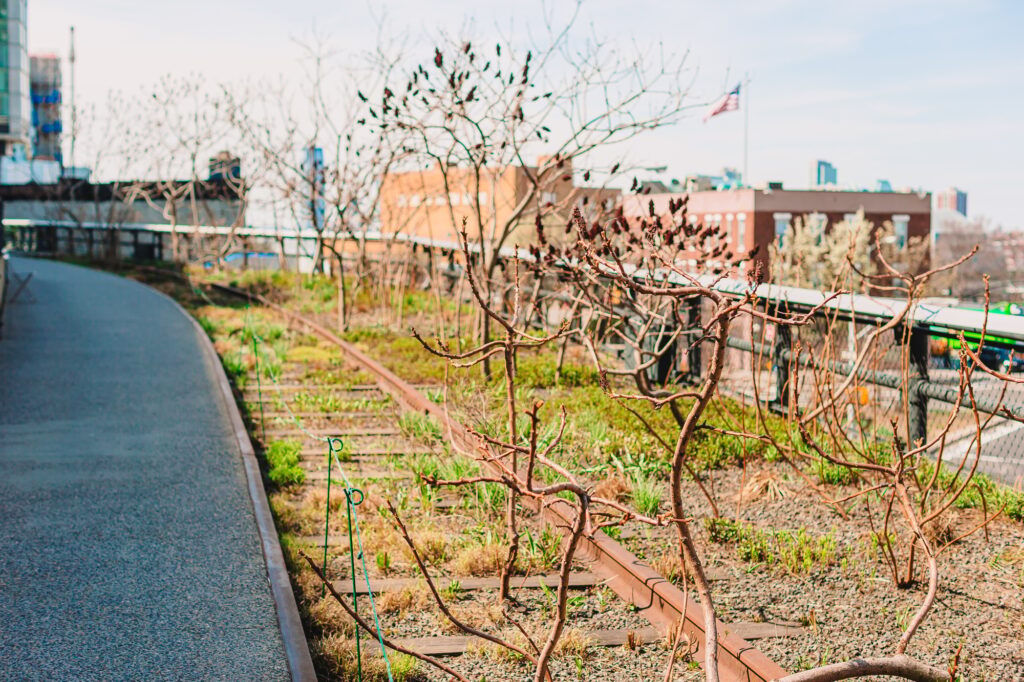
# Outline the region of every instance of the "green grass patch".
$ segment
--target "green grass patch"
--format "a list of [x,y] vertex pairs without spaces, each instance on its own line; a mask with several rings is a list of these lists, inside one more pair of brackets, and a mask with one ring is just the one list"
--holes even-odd
[[835,464],[821,457],[817,457],[815,461],[808,467],[808,472],[817,477],[819,481],[824,484],[839,486],[851,485],[856,479],[856,473],[851,467],[840,464]]
[[763,530],[745,522],[726,519],[716,519],[706,518],[704,524],[710,540],[717,543],[736,543],[738,557],[745,562],[767,566],[780,566],[792,574],[808,574],[817,568],[823,568],[836,563],[838,550],[835,536],[831,532],[817,537],[810,535],[804,527],[796,531],[780,530]]
[[[975,474],[968,485],[954,503],[956,507],[963,509],[987,509],[990,514],[1001,508],[1009,519],[1020,522],[1024,521],[1024,491],[1014,489],[997,482],[984,474]],[[956,476],[954,470],[945,464],[940,469],[936,485],[939,490],[956,492],[963,484],[963,476]],[[924,459],[918,469],[918,480],[923,483],[931,479],[936,465],[930,460]]]
[[285,355],[286,360],[290,362],[326,364],[340,360],[340,354],[337,348],[330,347],[326,348],[318,345],[298,345],[288,349]]
[[266,457],[269,469],[268,478],[276,485],[282,487],[301,484],[305,479],[305,471],[299,466],[301,447],[301,442],[294,440],[273,441],[266,450]]
[[398,420],[399,427],[403,434],[410,438],[428,442],[436,442],[442,439],[442,432],[441,427],[433,417],[415,412],[406,412],[401,414]]
[[656,516],[659,511],[664,491],[660,478],[653,474],[635,474],[631,481],[631,498],[638,512],[647,516]]
[[532,388],[545,388],[557,385],[564,387],[575,387],[597,385],[599,376],[596,370],[591,366],[579,365],[566,362],[558,373],[557,358],[551,353],[521,355],[516,369],[516,373],[519,385]]

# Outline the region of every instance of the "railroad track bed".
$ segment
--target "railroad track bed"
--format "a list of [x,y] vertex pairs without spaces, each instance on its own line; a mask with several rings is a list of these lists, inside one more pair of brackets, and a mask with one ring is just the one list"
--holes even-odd
[[[395,502],[454,612],[489,631],[519,637],[501,613],[493,584],[495,539],[501,536],[503,505],[483,488],[434,491],[420,484],[419,475],[455,466],[464,475],[475,463],[452,452],[439,425],[415,413],[403,412],[370,374],[309,333],[289,329],[285,320],[269,310],[240,311],[236,301],[231,312],[207,310],[224,324],[205,322],[240,390],[253,437],[268,452],[283,441],[296,450],[303,483],[277,486],[270,494],[320,672],[336,680],[354,674],[352,622],[336,604],[320,598],[318,581],[298,560],[301,552],[322,558],[327,484],[325,436],[339,436],[346,445],[340,459],[353,485],[367,492],[359,511],[367,570],[386,635],[438,653],[471,679],[524,679],[527,667],[489,645],[471,644],[440,617],[385,509],[386,499]],[[727,630],[746,638],[788,670],[891,649],[909,609],[920,601],[920,587],[895,591],[871,538],[850,529],[827,505],[808,503],[808,492],[787,467],[759,452],[738,452],[708,445],[698,476],[718,500],[723,521],[694,523]],[[966,619],[976,636],[965,644],[961,667],[970,679],[1009,679],[1024,666],[1024,602],[1024,533],[1019,522],[997,521],[990,540],[975,534],[950,551],[954,569],[940,589],[940,604],[918,636],[923,657],[943,666],[960,641],[952,632]],[[587,583],[594,567],[581,563],[573,569],[580,584],[572,591],[570,633],[551,670],[561,679],[661,679],[667,657],[663,633],[599,582]],[[621,433],[622,417],[596,387],[581,382],[560,390],[538,382],[523,393],[547,400],[552,411],[567,403],[575,414],[565,455],[604,493],[664,510],[665,490],[648,490],[650,480],[664,479],[655,445],[634,433]],[[493,387],[455,377],[440,391],[443,374],[412,361],[407,335],[373,330],[352,335],[359,346],[421,389],[435,403],[445,400],[457,420],[485,427],[501,395]],[[515,592],[522,607],[510,613],[527,631],[541,634],[550,608],[549,589],[537,578],[553,573],[549,541],[555,531],[524,510],[523,521],[532,538],[522,571],[532,581]],[[613,531],[621,544],[672,581],[680,580],[670,532],[632,524]],[[327,544],[331,580],[351,596],[350,557],[342,504],[333,496]],[[245,316],[262,326],[260,347],[272,347],[256,386],[254,362],[245,360],[248,335],[238,321]],[[853,482],[829,479],[823,471],[819,483],[836,499],[856,489]],[[394,663],[415,671],[409,679],[448,679],[432,669],[395,657]],[[702,675],[683,655],[675,679],[699,679]],[[952,519],[953,527],[971,526],[980,510],[962,509]],[[688,481],[687,490],[696,510],[706,506],[699,487]],[[382,679],[379,659],[365,661],[371,679]],[[357,586],[360,612],[370,618],[367,600]],[[472,560],[484,560],[487,570],[473,568]],[[363,637],[363,652],[374,649]]]
[[[386,501],[394,503],[453,613],[465,622],[528,647],[521,629],[543,646],[554,601],[560,534],[525,509],[522,516],[524,543],[518,574],[512,581],[515,606],[506,611],[498,598],[498,567],[504,558],[503,531],[504,493],[497,486],[438,491],[420,482],[419,474],[456,476],[474,472],[476,463],[451,451],[437,421],[402,409],[335,349],[319,342],[311,353],[312,338],[277,326],[283,324],[272,312],[254,307],[233,317],[207,309],[220,324],[204,323],[233,372],[250,434],[267,463],[270,495],[319,670],[326,678],[348,679],[356,666],[352,621],[330,597],[322,598],[319,580],[303,565],[302,554],[322,560],[326,538],[328,573],[336,590],[352,599],[351,562],[344,491],[346,479],[365,496],[357,511],[369,587],[358,564],[356,594],[361,615],[372,621],[368,590],[372,590],[384,637],[422,653],[442,657],[472,679],[526,679],[530,667],[496,646],[468,636],[441,616],[386,508]],[[557,679],[661,679],[667,658],[666,634],[620,598],[581,562],[574,568],[568,627],[551,668]],[[364,633],[361,640],[365,679],[385,679],[378,644]],[[443,673],[391,652],[392,673],[407,668],[415,670],[408,679],[451,679]],[[701,675],[694,665],[681,659],[673,680],[697,679]],[[328,466],[328,438],[340,438],[338,461]],[[289,453],[290,473],[274,472],[281,453]],[[417,386],[422,393],[437,400],[442,391],[435,385]],[[322,381],[329,374],[354,376],[354,381]],[[259,357],[243,342],[254,335]],[[332,489],[328,517],[328,468]],[[234,336],[243,341],[232,345],[227,340]]]
[[[846,520],[818,498],[784,462],[774,459],[763,449],[731,449],[708,438],[698,475],[717,500],[723,520],[694,524],[722,617],[729,630],[744,638],[786,669],[798,670],[826,662],[891,651],[897,643],[901,626],[920,603],[926,586],[924,571],[911,589],[895,589],[861,505],[848,505]],[[959,636],[952,636],[966,619],[977,633],[961,652],[961,668],[968,679],[1011,678],[1024,668],[1024,563],[1024,534],[1018,506],[1007,507],[1014,518],[996,520],[989,538],[978,532],[949,549],[940,605],[918,633],[918,655],[944,667],[961,642]],[[667,490],[647,485],[650,481],[667,479],[667,470],[659,467],[658,447],[648,441],[633,442],[614,431],[626,419],[581,386],[565,392],[538,386],[531,394],[550,402],[552,413],[563,403],[579,414],[607,411],[603,426],[583,417],[578,440],[610,457],[581,458],[579,468],[590,466],[589,481],[607,496],[618,496],[642,507],[647,496],[648,511],[667,511]],[[627,523],[614,533],[624,547],[678,585],[682,583],[673,530]],[[477,386],[454,381],[446,395],[455,418],[470,423],[482,421]],[[811,466],[804,472],[834,500],[856,492],[856,482],[835,471]],[[974,498],[949,514],[949,537],[975,526],[982,517],[983,503]],[[695,509],[706,508],[703,492],[691,481],[683,483]],[[384,364],[402,376],[406,361],[383,350]],[[360,344],[367,353],[374,350],[370,343]],[[712,423],[725,415],[711,415]]]

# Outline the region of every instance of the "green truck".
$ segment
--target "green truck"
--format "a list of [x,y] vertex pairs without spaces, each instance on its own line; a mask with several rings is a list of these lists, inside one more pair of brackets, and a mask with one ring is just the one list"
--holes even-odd
[[[988,334],[979,356],[983,363],[990,368],[1006,372],[1024,371],[1024,358],[996,344],[1013,344],[1013,340]],[[961,344],[959,338],[933,337],[931,339],[931,356],[947,367],[954,367],[958,365]],[[1003,315],[1024,316],[1024,304],[1008,302],[1000,302],[989,306],[989,318]],[[981,336],[980,332],[964,331],[963,336],[970,349],[977,351]],[[974,311],[983,311],[984,307],[980,305],[957,305],[954,309]]]

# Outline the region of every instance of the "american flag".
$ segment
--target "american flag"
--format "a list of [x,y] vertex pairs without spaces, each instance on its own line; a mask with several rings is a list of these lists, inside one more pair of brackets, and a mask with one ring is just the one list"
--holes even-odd
[[740,84],[737,84],[734,89],[724,95],[713,104],[704,118],[704,122],[717,115],[722,113],[739,109]]

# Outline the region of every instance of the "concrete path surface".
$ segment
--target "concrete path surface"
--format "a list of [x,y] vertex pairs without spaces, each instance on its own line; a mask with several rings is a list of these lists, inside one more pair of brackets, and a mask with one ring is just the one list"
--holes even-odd
[[44,261],[17,259],[17,271],[35,273],[29,285],[35,302],[20,299],[8,307],[0,345],[0,680],[288,680],[287,663],[238,446],[195,327],[171,302],[135,282],[82,268]]

